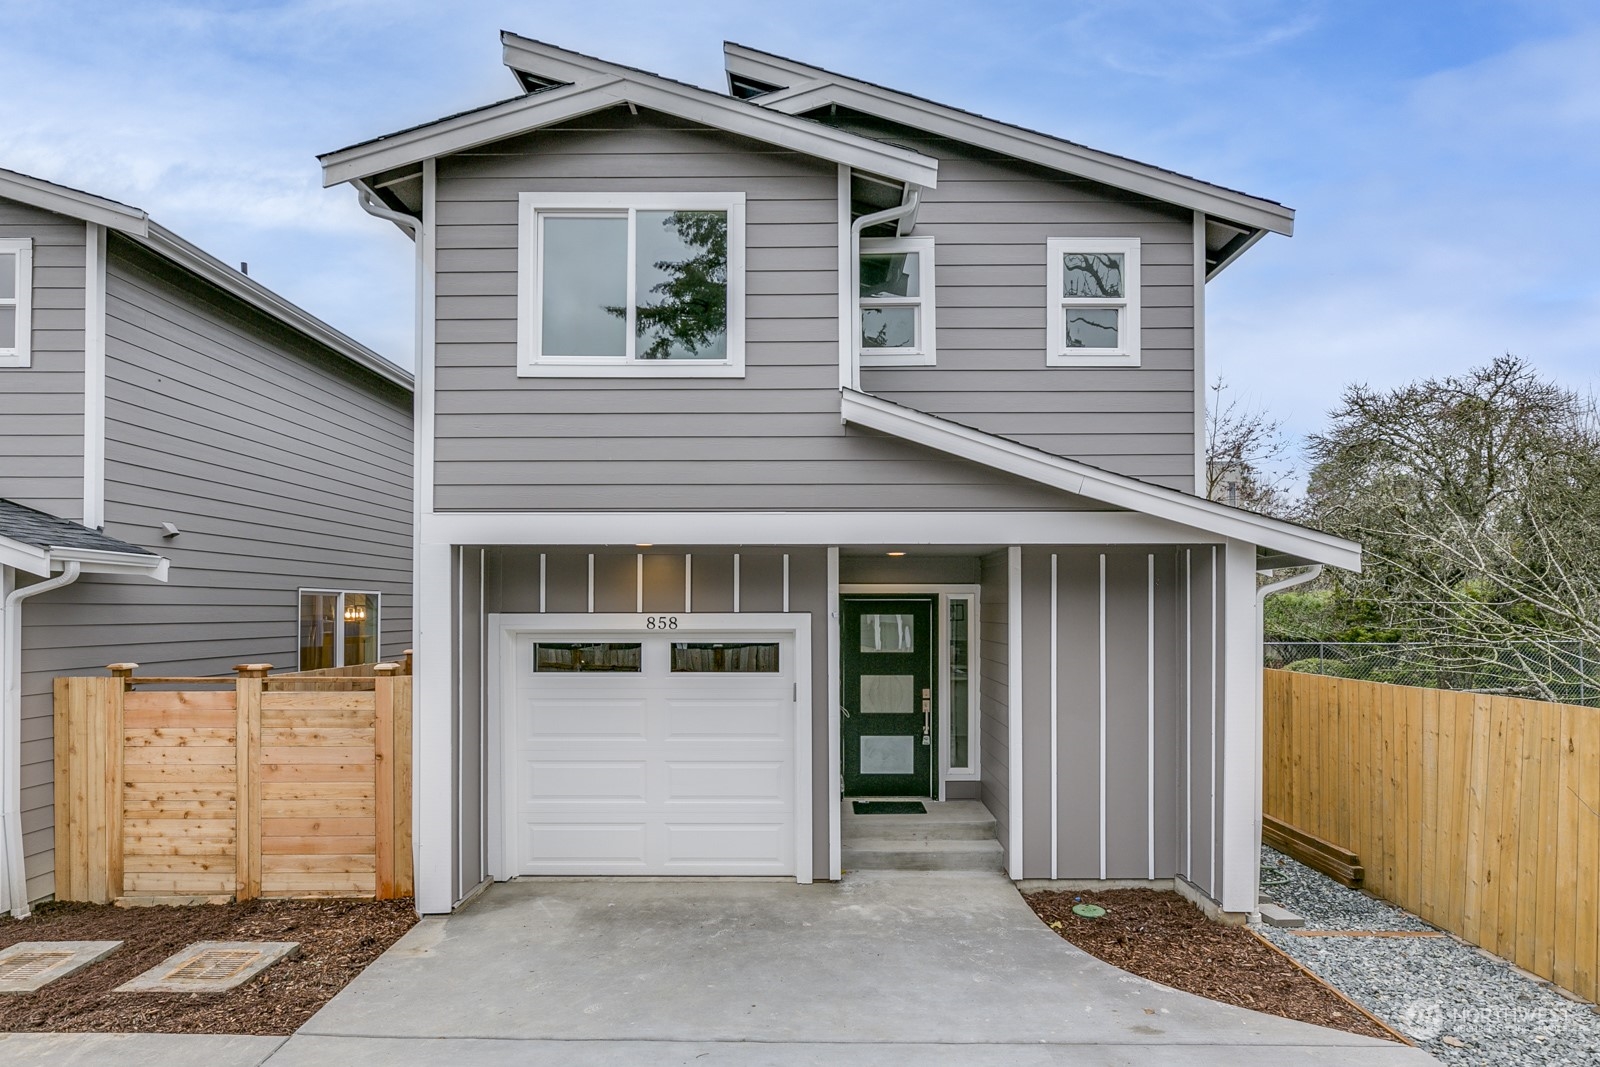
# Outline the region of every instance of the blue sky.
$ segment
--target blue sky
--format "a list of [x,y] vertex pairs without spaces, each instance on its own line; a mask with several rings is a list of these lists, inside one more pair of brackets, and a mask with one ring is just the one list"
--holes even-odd
[[734,39],[1281,201],[1300,212],[1295,238],[1270,237],[1209,287],[1209,367],[1300,434],[1315,429],[1345,383],[1384,385],[1467,368],[1510,350],[1576,387],[1592,386],[1600,366],[1600,6],[1589,0],[1427,2],[1423,0],[1103,0],[1099,3],[866,4],[813,0],[803,5],[631,2],[450,4],[359,0],[208,3],[0,2],[0,65],[10,92],[0,124],[0,165],[133,203],[225,260],[249,260],[253,276],[403,364],[411,361],[410,243],[358,209],[348,188],[321,189],[315,154],[516,92],[498,54],[502,27],[706,86],[721,86],[720,41]]

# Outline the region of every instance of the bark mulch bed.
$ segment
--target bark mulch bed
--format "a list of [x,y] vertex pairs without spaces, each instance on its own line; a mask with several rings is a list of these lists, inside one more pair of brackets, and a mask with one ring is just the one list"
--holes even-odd
[[[1024,895],[1027,902],[1045,923],[1078,948],[1118,968],[1180,990],[1248,1009],[1391,1041],[1395,1036],[1245,928],[1212,922],[1194,905],[1173,892],[1142,889],[1096,891],[1044,891]],[[1079,902],[1105,908],[1105,917],[1085,920],[1071,910]]]
[[[290,1035],[416,922],[412,901],[343,900],[317,901],[258,900],[228,904],[121,908],[108,905],[45,903],[27,920],[0,919],[0,949],[25,940],[121,940],[125,943],[108,958],[29,994],[0,994],[0,1032],[110,1032]],[[112,990],[196,941],[299,941],[300,955],[277,963],[251,982],[225,993],[116,993]]]

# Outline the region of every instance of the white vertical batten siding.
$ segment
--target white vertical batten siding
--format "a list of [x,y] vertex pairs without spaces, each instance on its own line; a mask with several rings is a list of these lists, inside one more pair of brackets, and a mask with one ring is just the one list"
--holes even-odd
[[1209,644],[1210,659],[1208,704],[1210,731],[1210,745],[1207,778],[1209,797],[1210,878],[1208,891],[1215,900],[1219,897],[1218,880],[1219,830],[1217,769],[1218,747],[1218,707],[1217,703],[1219,634],[1222,619],[1218,593],[1219,563],[1217,546],[1211,546],[1211,577],[1210,600],[1211,620]]
[[692,613],[692,553],[685,553],[685,614]]
[[590,552],[587,556],[587,611],[592,614],[595,609],[595,554]]
[[1181,777],[1184,788],[1184,817],[1185,849],[1183,874],[1186,879],[1193,881],[1193,747],[1192,743],[1193,689],[1193,638],[1192,611],[1193,599],[1192,576],[1192,549],[1184,549],[1185,622],[1184,729],[1184,771]]
[[1009,792],[1009,823],[1008,872],[1015,881],[1024,877],[1023,852],[1023,691],[1024,677],[1023,673],[1022,548],[1014,545],[1008,548],[1008,702]]
[[488,663],[487,649],[488,639],[486,606],[487,576],[486,564],[488,548],[479,548],[479,589],[476,609],[477,615],[478,643],[477,656],[478,664],[479,756],[478,793],[479,867],[475,880],[480,883],[488,874],[488,759],[487,731],[489,727],[487,667]]
[[1156,652],[1155,645],[1155,555],[1150,552],[1147,556],[1147,630],[1146,666],[1147,670],[1147,824],[1148,878],[1154,880],[1156,876],[1156,827],[1155,730],[1156,726],[1155,675]]
[[741,561],[739,553],[732,553],[732,609],[735,614],[740,613],[741,589]]
[[1106,879],[1108,870],[1107,749],[1108,710],[1107,657],[1107,556],[1102,552],[1099,557],[1098,608],[1098,701],[1099,728],[1098,741],[1098,806],[1099,878]]
[[782,611],[787,614],[790,610],[790,553],[784,553],[782,557]]
[[85,526],[102,530],[105,524],[106,394],[106,226],[91,222],[86,224],[85,262],[84,357],[84,458],[82,519]]
[[1206,399],[1205,346],[1206,214],[1197,210],[1193,216],[1193,256],[1194,270],[1193,293],[1193,368],[1195,423],[1194,438],[1195,476],[1194,495],[1205,497],[1207,493],[1208,473],[1206,467]]
[[546,589],[547,577],[547,554],[540,552],[539,557],[539,576],[538,609],[540,613],[546,613],[547,593]]
[[1050,878],[1059,878],[1059,814],[1060,806],[1059,783],[1059,668],[1058,613],[1059,597],[1058,571],[1059,555],[1052,552],[1050,578],[1050,616],[1049,633],[1050,655],[1050,756],[1051,776],[1050,799],[1051,822]]
[[1257,790],[1259,785],[1261,728],[1258,699],[1259,648],[1256,643],[1259,625],[1256,615],[1256,552],[1254,544],[1229,539],[1224,548],[1225,574],[1223,605],[1225,621],[1224,662],[1223,801],[1221,906],[1229,912],[1250,913],[1258,909],[1257,886],[1259,871]]
[[636,553],[636,612],[640,614],[644,613],[644,553]]
[[826,575],[826,613],[825,626],[827,634],[828,666],[827,692],[828,756],[827,788],[829,831],[829,878],[836,881],[842,877],[841,826],[842,779],[840,717],[841,664],[839,550],[836,545],[827,548]]

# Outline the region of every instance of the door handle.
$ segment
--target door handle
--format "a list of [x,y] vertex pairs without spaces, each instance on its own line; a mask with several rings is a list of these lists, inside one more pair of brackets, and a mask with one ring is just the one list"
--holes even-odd
[[931,745],[931,718],[932,714],[931,697],[931,689],[923,688],[921,701],[924,718],[924,727],[922,741],[923,745]]

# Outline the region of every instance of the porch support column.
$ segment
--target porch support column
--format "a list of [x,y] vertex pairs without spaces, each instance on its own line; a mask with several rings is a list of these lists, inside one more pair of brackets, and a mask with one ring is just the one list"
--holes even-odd
[[421,543],[417,549],[414,615],[415,636],[413,762],[413,823],[416,906],[420,914],[448,914],[455,902],[451,873],[456,869],[454,829],[456,755],[453,750],[452,711],[453,674],[452,545]]
[[1229,539],[1224,546],[1223,587],[1223,705],[1221,709],[1221,815],[1218,826],[1219,876],[1218,902],[1225,912],[1254,913],[1258,905],[1259,851],[1262,729],[1258,679],[1261,668],[1259,619],[1256,609],[1256,550],[1253,544]]

